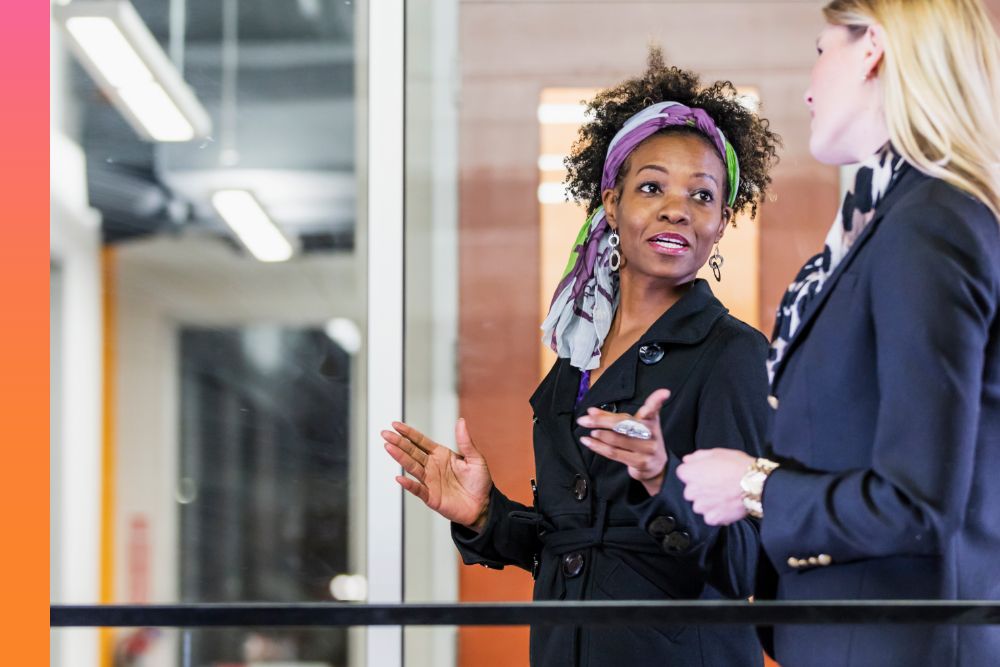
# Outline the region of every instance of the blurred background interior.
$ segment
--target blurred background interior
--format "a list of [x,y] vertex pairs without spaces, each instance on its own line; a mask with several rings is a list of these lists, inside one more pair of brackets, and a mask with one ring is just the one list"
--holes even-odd
[[[446,524],[370,471],[369,459],[385,455],[366,418],[387,372],[371,368],[390,351],[367,344],[384,305],[372,293],[397,292],[403,306],[402,367],[389,371],[402,389],[400,416],[445,443],[460,413],[487,456],[497,484],[514,498],[529,502],[532,460],[528,398],[553,358],[540,344],[539,325],[583,216],[562,192],[563,160],[584,117],[580,100],[643,69],[648,45],[661,44],[669,63],[737,84],[746,104],[764,114],[785,141],[770,197],[755,220],[742,219],[723,241],[724,280],[711,286],[733,313],[768,334],[782,290],[805,258],[817,249],[835,211],[846,172],[816,163],[808,153],[809,118],[803,103],[823,1],[408,0],[405,5],[404,101],[390,112],[405,126],[403,158],[391,174],[370,169],[369,156],[387,132],[366,122],[371,108],[393,98],[370,86],[373,28],[366,0],[78,0],[51,3],[51,597],[53,603],[277,602],[366,600],[383,578],[404,582],[395,599],[444,602],[530,599],[529,574],[460,566]],[[527,665],[527,630],[520,628],[410,629],[381,648],[396,657],[376,660],[363,629],[295,630],[239,628],[212,630],[53,630],[52,666],[283,665]],[[404,202],[404,234],[386,242],[405,257],[402,281],[379,264],[383,246],[369,244],[380,221],[367,216],[370,199],[383,196]],[[369,572],[375,548],[383,564]],[[986,0],[995,19],[1000,0]]]

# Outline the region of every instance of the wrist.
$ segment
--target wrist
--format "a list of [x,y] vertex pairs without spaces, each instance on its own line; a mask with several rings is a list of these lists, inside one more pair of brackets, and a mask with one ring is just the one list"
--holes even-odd
[[667,468],[666,462],[657,474],[647,478],[643,478],[639,480],[648,494],[648,495],[653,496],[658,495],[662,488]]
[[488,496],[487,499],[478,515],[474,521],[465,527],[477,533],[481,533],[485,528],[488,519],[490,502]]
[[764,458],[755,458],[747,469],[740,481],[740,486],[743,492],[742,502],[749,515],[758,519],[763,517],[762,497],[765,484],[769,476],[781,464]]
[[642,484],[649,496],[653,496],[658,495],[662,487],[664,476],[661,472],[661,474],[653,478],[642,480]]

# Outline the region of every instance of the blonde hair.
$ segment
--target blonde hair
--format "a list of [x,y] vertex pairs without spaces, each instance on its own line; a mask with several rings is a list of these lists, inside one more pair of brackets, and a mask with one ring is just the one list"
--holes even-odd
[[879,69],[888,128],[893,145],[908,162],[927,175],[941,179],[982,201],[1000,221],[1000,41],[980,0],[834,0],[822,9],[827,22],[846,27],[857,36],[874,23],[882,27],[885,34],[885,51]]

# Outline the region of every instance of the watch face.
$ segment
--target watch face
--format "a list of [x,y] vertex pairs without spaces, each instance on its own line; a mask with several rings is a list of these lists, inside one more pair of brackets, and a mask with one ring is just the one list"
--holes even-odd
[[742,477],[740,485],[742,490],[749,495],[759,497],[762,491],[766,475],[762,472],[754,470],[749,472]]

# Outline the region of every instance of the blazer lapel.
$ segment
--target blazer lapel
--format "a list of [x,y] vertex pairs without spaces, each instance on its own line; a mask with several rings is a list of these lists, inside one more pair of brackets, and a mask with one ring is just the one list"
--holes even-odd
[[912,168],[901,176],[900,180],[876,208],[875,216],[864,230],[824,284],[822,290],[815,296],[802,316],[802,320],[795,334],[790,340],[780,363],[775,371],[771,387],[776,387],[785,367],[800,341],[804,339],[811,324],[823,307],[845,271],[853,262],[862,248],[872,236],[880,221],[891,208],[893,203],[903,194],[912,187],[910,182],[919,172]]

